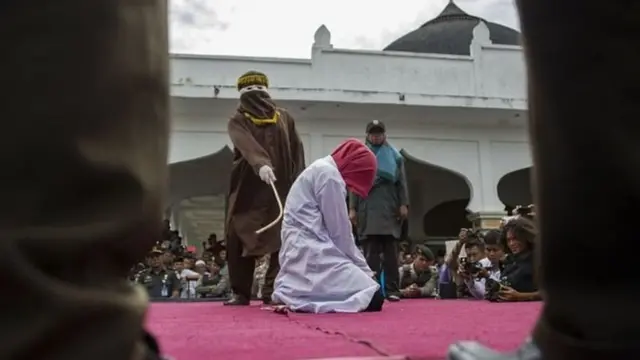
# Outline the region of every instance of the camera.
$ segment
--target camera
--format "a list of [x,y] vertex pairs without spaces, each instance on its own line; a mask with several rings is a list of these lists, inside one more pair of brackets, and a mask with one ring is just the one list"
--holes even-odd
[[532,204],[525,206],[517,206],[513,211],[513,215],[509,216],[506,216],[501,219],[501,226],[504,226],[513,220],[520,218],[526,218],[532,221],[535,217],[535,206]]
[[479,262],[473,262],[465,261],[463,265],[462,264],[463,268],[464,272],[465,272],[472,275],[477,275],[483,268],[482,264]]
[[470,262],[467,257],[461,257],[459,260],[459,264],[461,269],[466,273],[473,275],[477,275],[483,268],[482,264],[479,262]]
[[492,302],[497,302],[501,301],[499,297],[499,293],[502,287],[506,287],[510,286],[510,284],[505,277],[498,281],[494,279],[490,278],[486,280],[485,287],[485,299]]
[[514,209],[514,213],[520,216],[527,217],[531,218],[535,216],[535,209],[533,204],[529,204],[531,205],[523,206],[518,206]]

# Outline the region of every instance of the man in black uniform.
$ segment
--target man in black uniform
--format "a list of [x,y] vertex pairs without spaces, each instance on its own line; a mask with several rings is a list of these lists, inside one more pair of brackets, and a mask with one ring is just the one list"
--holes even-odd
[[149,259],[149,268],[142,271],[137,275],[135,281],[146,288],[150,298],[178,298],[180,294],[181,284],[175,273],[164,266],[163,261],[163,252],[154,248],[150,254]]
[[[638,260],[634,251],[639,237],[636,227],[640,197],[640,107],[638,103],[640,96],[640,7],[637,1],[587,2],[576,0],[519,0],[518,4],[522,25],[529,77],[530,127],[533,149],[537,215],[540,223],[539,240],[541,270],[539,276],[545,305],[530,341],[514,354],[501,355],[474,343],[463,343],[451,346],[450,359],[529,359],[534,360],[637,359],[640,351],[640,323],[637,318],[640,293],[637,288],[637,273],[631,270]],[[593,264],[595,258],[601,271],[589,271],[578,264]],[[606,231],[594,236],[593,224]],[[607,248],[613,253],[603,256]]]

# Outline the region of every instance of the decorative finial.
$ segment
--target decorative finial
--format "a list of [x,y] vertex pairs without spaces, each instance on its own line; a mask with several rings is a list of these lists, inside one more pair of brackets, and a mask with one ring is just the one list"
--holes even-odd
[[473,34],[472,43],[476,43],[484,45],[492,44],[490,37],[490,32],[485,22],[481,20],[474,28],[472,34]]
[[327,27],[323,24],[316,31],[314,35],[314,45],[315,47],[326,48],[330,48],[332,47],[331,40],[331,34]]

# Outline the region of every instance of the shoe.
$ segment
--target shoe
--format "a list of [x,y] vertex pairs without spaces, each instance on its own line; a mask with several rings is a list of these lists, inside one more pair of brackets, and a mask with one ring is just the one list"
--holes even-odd
[[538,360],[542,359],[542,354],[536,345],[530,340],[529,340],[517,350],[515,352],[504,354],[498,352],[490,349],[476,342],[470,341],[457,343],[450,346],[448,351],[447,360]]
[[226,306],[246,306],[250,305],[250,300],[245,297],[238,295],[232,295],[231,298],[223,303]]
[[388,295],[387,298],[388,301],[393,302],[397,302],[401,300],[400,296],[396,295]]

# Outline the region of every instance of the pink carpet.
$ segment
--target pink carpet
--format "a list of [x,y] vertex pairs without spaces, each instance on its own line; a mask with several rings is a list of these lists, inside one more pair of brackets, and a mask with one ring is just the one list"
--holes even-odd
[[407,300],[397,303],[386,303],[382,313],[338,314],[313,315],[309,314],[296,314],[282,315],[263,310],[258,305],[241,308],[223,307],[221,303],[156,303],[151,306],[147,322],[150,330],[159,337],[163,351],[179,360],[200,360],[217,359],[222,356],[236,360],[292,360],[346,357],[399,356],[414,359],[443,359],[449,344],[458,340],[479,340],[498,349],[509,350],[516,348],[528,335],[541,307],[542,303],[491,303],[484,301],[454,300]]

